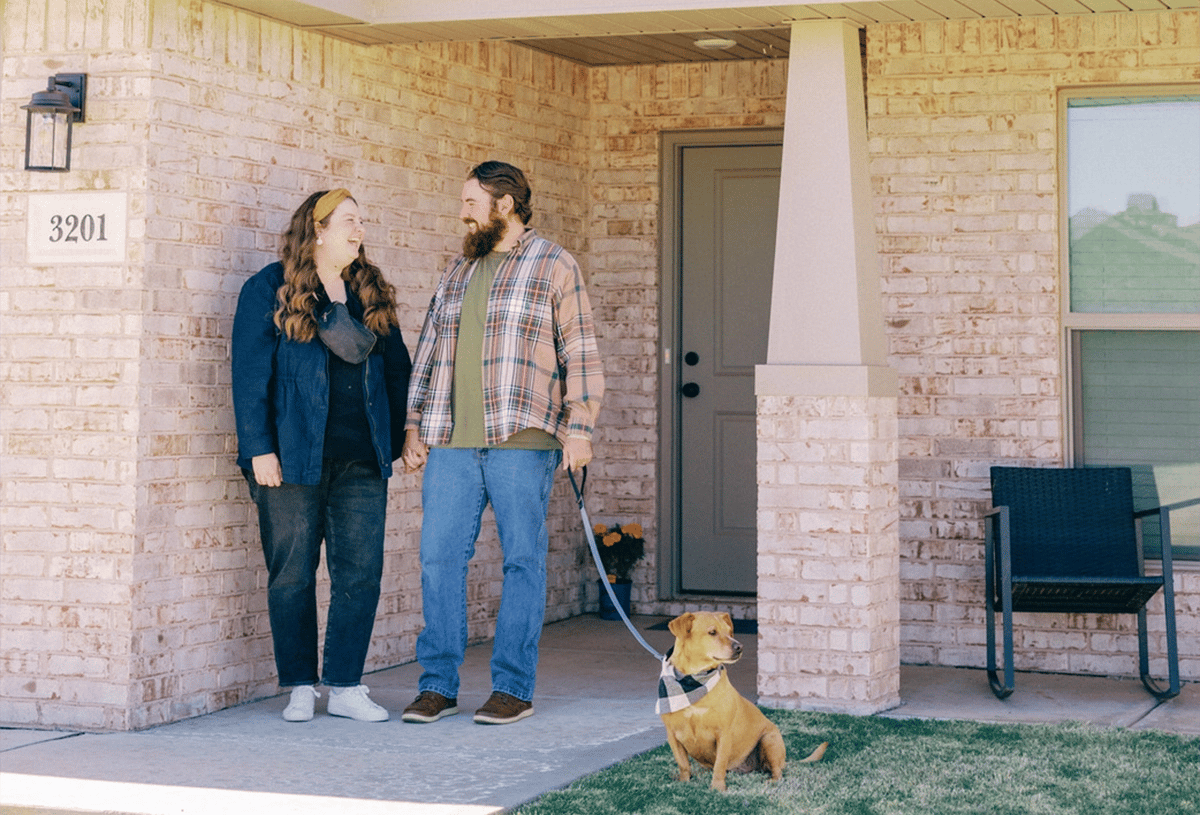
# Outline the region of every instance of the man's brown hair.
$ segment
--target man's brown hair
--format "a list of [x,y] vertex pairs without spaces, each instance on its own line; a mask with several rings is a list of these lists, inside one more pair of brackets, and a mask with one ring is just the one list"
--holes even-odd
[[528,182],[522,170],[510,164],[498,161],[486,161],[475,167],[468,175],[468,179],[475,179],[493,198],[497,199],[511,194],[514,204],[514,211],[524,224],[528,224],[532,216],[531,201],[532,193]]

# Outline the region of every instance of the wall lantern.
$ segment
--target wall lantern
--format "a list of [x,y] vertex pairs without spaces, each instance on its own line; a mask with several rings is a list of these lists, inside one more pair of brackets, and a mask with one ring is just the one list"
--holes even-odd
[[57,74],[48,78],[47,90],[34,93],[29,103],[21,107],[27,111],[25,151],[25,170],[30,171],[53,171],[64,172],[70,169],[70,157],[73,123],[84,121],[86,74]]

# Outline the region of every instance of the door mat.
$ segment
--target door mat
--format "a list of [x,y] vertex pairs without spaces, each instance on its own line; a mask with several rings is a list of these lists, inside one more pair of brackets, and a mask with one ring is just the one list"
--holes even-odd
[[[757,620],[739,619],[733,619],[733,632],[736,634],[750,634],[757,635],[758,631]],[[669,621],[665,621],[654,625],[650,626],[645,630],[668,630]]]

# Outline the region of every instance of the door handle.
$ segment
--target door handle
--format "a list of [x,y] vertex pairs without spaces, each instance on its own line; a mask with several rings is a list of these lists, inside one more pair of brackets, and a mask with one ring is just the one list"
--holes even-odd
[[690,382],[684,384],[681,388],[682,395],[688,398],[695,398],[700,392],[700,386],[696,383]]

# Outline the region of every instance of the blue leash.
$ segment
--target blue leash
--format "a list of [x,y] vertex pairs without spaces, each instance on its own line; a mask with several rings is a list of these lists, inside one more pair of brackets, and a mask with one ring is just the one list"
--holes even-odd
[[614,607],[628,629],[643,647],[660,662],[664,659],[664,655],[659,653],[650,646],[636,629],[629,619],[616,596],[609,581],[595,541],[595,535],[585,507],[582,491],[582,487],[586,485],[587,468],[583,467],[581,485],[577,485],[573,471],[568,468],[568,473],[572,487],[575,493],[585,532],[596,568],[600,577],[600,582],[608,593]]

